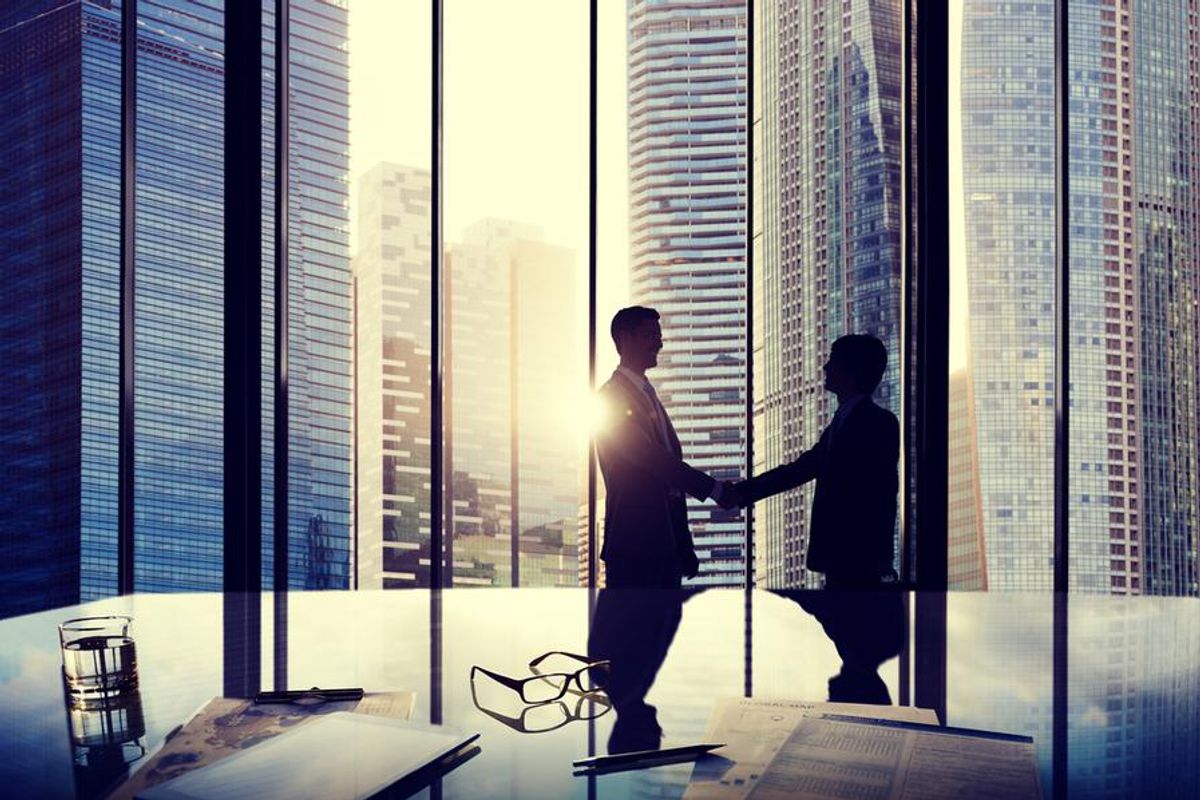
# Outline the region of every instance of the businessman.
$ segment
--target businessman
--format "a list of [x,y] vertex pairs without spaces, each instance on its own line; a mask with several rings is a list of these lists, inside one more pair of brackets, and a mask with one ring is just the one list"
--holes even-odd
[[681,577],[694,577],[699,569],[688,524],[685,496],[722,501],[726,486],[685,463],[678,435],[645,372],[656,364],[663,342],[658,312],[650,308],[635,306],[619,310],[611,322],[611,334],[621,362],[599,393],[607,418],[596,438],[597,454],[606,489],[605,532],[602,553],[609,587],[679,588]]
[[645,371],[654,367],[663,344],[659,314],[653,309],[636,306],[619,310],[611,322],[611,333],[621,364],[598,392],[606,412],[605,423],[596,435],[597,454],[606,489],[603,548],[601,554],[606,570],[606,588],[600,593],[589,637],[589,657],[611,661],[611,671],[606,691],[618,715],[607,745],[610,753],[658,748],[662,734],[654,707],[644,701],[673,639],[682,615],[681,578],[697,575],[698,563],[688,525],[685,495],[721,501],[727,486],[686,464],[676,432]]
[[838,397],[838,407],[832,421],[825,429],[816,445],[793,461],[729,488],[742,506],[816,480],[810,520],[807,568],[824,574],[826,589],[865,589],[894,582],[893,541],[897,509],[899,438],[899,422],[891,412],[875,404],[870,396],[880,384],[887,362],[887,352],[881,340],[869,335],[848,335],[835,340],[824,368],[826,389]]

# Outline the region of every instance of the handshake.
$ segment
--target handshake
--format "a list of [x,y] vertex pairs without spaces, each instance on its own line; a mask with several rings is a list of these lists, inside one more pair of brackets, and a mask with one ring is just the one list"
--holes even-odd
[[724,481],[719,483],[720,491],[716,498],[718,505],[722,508],[728,510],[738,508],[744,508],[753,502],[748,497],[745,486],[746,482]]

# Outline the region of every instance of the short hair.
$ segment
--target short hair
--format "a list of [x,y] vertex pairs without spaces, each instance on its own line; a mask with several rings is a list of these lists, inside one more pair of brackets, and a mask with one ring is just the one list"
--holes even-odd
[[870,334],[853,334],[840,337],[831,346],[831,358],[847,368],[859,390],[869,393],[873,393],[881,381],[887,365],[887,350],[881,340]]
[[619,310],[612,319],[610,326],[610,333],[619,355],[621,351],[620,336],[635,332],[644,322],[658,320],[660,316],[656,309],[640,306],[630,306]]

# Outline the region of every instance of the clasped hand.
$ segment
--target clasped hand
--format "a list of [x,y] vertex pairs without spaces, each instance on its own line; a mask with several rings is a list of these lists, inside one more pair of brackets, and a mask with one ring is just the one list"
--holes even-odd
[[723,481],[719,503],[722,508],[728,510],[738,508],[743,508],[750,504],[744,488],[744,483],[731,481]]

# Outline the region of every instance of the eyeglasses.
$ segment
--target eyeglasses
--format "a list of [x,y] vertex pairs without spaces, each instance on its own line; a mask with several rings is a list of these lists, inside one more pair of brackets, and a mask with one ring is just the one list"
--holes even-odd
[[[529,661],[529,667],[535,674],[528,678],[516,679],[476,665],[472,667],[471,678],[473,691],[476,674],[481,673],[516,692],[526,704],[541,704],[553,702],[563,697],[568,691],[585,696],[601,691],[607,686],[611,667],[610,660],[593,660],[583,656],[563,651],[551,651]],[[560,656],[584,663],[583,667],[573,672],[542,672],[539,666],[552,656]]]
[[595,719],[604,715],[613,708],[611,703],[603,693],[581,694],[572,706],[563,700],[525,706],[518,717],[510,716],[482,705],[477,696],[474,684],[472,682],[472,696],[475,707],[487,715],[520,733],[529,734],[542,733],[555,730],[575,721]]

